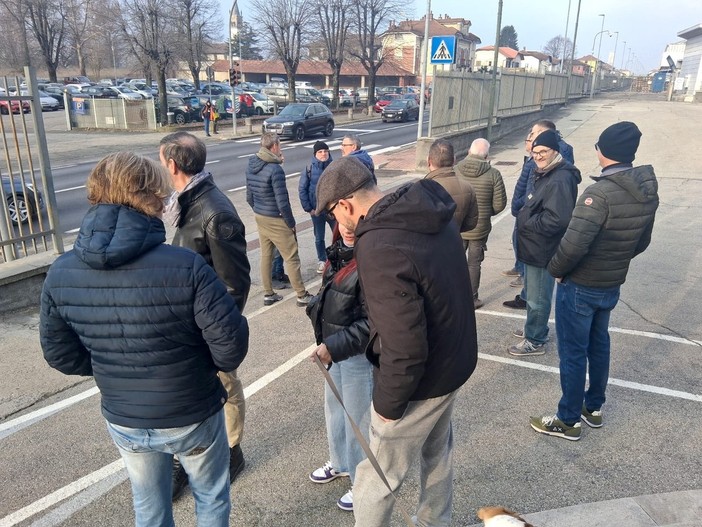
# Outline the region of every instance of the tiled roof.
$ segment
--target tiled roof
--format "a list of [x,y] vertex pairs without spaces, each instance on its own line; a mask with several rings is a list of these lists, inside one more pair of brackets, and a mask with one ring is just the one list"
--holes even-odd
[[536,58],[540,61],[548,61],[549,59],[554,60],[549,55],[536,51],[532,51],[522,50],[518,53],[520,53],[524,56],[531,56]]
[[[503,46],[499,47],[499,53],[500,53],[510,59],[515,59],[520,53],[520,52],[511,48],[507,47],[502,47]],[[494,46],[490,45],[491,46],[486,46],[478,49],[475,51],[494,51]]]

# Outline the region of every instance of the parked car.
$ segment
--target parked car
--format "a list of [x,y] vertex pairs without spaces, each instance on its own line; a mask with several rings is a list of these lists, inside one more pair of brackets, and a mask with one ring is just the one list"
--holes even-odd
[[268,98],[260,93],[255,92],[248,94],[253,98],[254,112],[256,115],[273,114],[275,105],[273,101]]
[[291,137],[298,141],[302,140],[308,135],[320,133],[327,137],[331,136],[335,125],[332,112],[322,103],[292,103],[285,106],[279,115],[266,119],[263,123],[262,129],[264,133],[269,132],[274,132],[283,137]]
[[143,100],[145,97],[138,93],[134,91],[130,88],[123,85],[118,87],[110,86],[106,88],[114,92],[118,98],[128,100]]
[[403,98],[399,98],[392,101],[382,109],[381,117],[383,122],[392,121],[399,121],[404,122],[412,119],[419,120],[419,106],[413,98],[407,99]]
[[420,94],[417,92],[409,92],[401,96],[404,99],[411,99],[415,101],[418,105],[420,102]]
[[340,89],[340,104],[347,106],[352,106],[358,104],[359,100],[357,93],[351,90],[347,89]]
[[[43,111],[57,111],[61,105],[63,107],[63,100],[59,106],[59,102],[56,99],[45,92],[40,90],[38,93],[39,95],[41,106]],[[23,94],[27,94],[29,92],[23,92]]]
[[26,223],[31,215],[35,217],[39,210],[44,209],[44,202],[41,194],[31,183],[27,182],[23,185],[21,181],[13,178],[12,181],[6,177],[2,177],[2,186],[7,205],[8,213],[13,224]]
[[[167,95],[167,102],[168,112],[173,112],[174,116],[174,122],[180,125],[199,120],[200,108],[194,108],[189,100],[181,97]],[[159,107],[158,98],[154,99],[156,115],[159,116]]]
[[374,106],[374,111],[377,113],[381,113],[384,107],[394,100],[400,97],[400,94],[389,93],[385,93],[380,96]]
[[95,86],[88,86],[81,88],[78,94],[74,93],[73,95],[78,95],[85,96],[93,98],[117,98],[117,93],[110,88],[112,87],[102,86],[97,85]]
[[10,113],[10,108],[13,114],[26,113],[30,113],[30,105],[28,101],[21,101],[21,105],[19,100],[14,100],[10,101],[0,101],[0,113],[7,115]]
[[280,86],[269,86],[262,87],[261,92],[262,94],[277,104],[278,108],[284,107],[289,101],[287,88]]
[[224,83],[217,83],[213,82],[209,83],[201,84],[199,93],[204,95],[213,96],[227,95],[232,93],[232,90],[230,86]]
[[99,84],[110,86],[114,85],[114,83],[112,79],[106,78],[104,79],[100,79]]
[[131,82],[131,83],[121,85],[128,88],[136,93],[140,95],[145,99],[150,99],[158,95],[158,89],[150,87],[145,83]]
[[78,86],[78,87],[89,86],[93,84],[90,79],[84,76],[73,76],[69,77],[63,77],[63,84],[72,84]]
[[[358,87],[355,91],[359,99],[359,103],[365,106],[368,105],[368,91],[369,91],[368,87]],[[377,99],[381,94],[380,89],[376,87],[375,90],[375,95],[374,99],[378,100]]]

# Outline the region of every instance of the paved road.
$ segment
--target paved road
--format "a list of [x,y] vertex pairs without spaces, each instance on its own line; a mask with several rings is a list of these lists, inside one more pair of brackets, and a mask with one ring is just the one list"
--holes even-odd
[[[569,442],[536,434],[528,427],[528,416],[554,412],[559,392],[555,346],[544,357],[516,360],[504,352],[515,341],[510,332],[523,323],[523,313],[504,309],[501,302],[517,293],[499,273],[512,265],[510,215],[495,217],[480,292],[486,306],[477,312],[480,353],[479,367],[459,395],[455,415],[455,483],[454,526],[474,524],[476,508],[497,503],[527,513],[646,494],[702,489],[702,422],[699,417],[702,406],[702,322],[698,300],[702,297],[702,274],[699,270],[702,224],[698,203],[702,190],[702,164],[695,154],[702,126],[702,105],[667,104],[656,99],[633,97],[580,102],[554,116],[559,127],[575,149],[576,162],[585,176],[597,174],[593,146],[601,130],[616,120],[635,120],[644,132],[637,163],[653,163],[659,176],[661,203],[650,249],[635,260],[612,319],[613,357],[604,428],[597,430],[586,428],[581,442]],[[92,381],[61,376],[44,365],[37,342],[37,314],[29,311],[1,321],[0,367],[5,375],[0,389],[1,443],[0,527],[15,525],[122,526],[132,522],[130,490],[116,451],[108,439]],[[248,397],[246,433],[243,444],[248,467],[233,487],[232,526],[353,526],[353,516],[336,508],[335,502],[347,489],[345,481],[313,486],[306,474],[327,459],[322,402],[322,378],[306,357],[313,342],[308,320],[291,296],[285,301],[263,309],[258,266],[259,251],[250,251],[254,284],[246,311],[251,327],[251,350],[240,371]],[[514,187],[522,154],[523,131],[517,131],[495,148],[493,163],[502,169],[508,190]],[[308,228],[300,234],[304,276],[311,291],[317,288],[312,233]],[[175,505],[176,523],[192,526],[193,500],[189,494]],[[256,238],[253,218],[240,193],[231,195],[246,224],[249,237]],[[384,189],[392,188],[414,175],[388,171],[379,178]],[[400,494],[408,509],[416,501],[416,472]],[[654,525],[630,520],[613,520],[609,525]],[[551,525],[577,525],[566,517]],[[297,204],[294,211],[301,222],[307,218]]]

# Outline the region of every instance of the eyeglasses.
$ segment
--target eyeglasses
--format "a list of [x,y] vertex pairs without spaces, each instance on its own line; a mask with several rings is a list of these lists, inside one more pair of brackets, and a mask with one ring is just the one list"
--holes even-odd
[[334,214],[333,211],[338,205],[340,200],[339,200],[329,209],[326,210],[326,214],[329,220],[334,220],[336,219]]
[[354,146],[355,148],[355,144],[351,143],[347,143],[345,144],[343,143],[339,146],[344,147],[349,147]]
[[551,151],[551,149],[544,149],[546,150],[536,151],[532,151],[532,155],[535,157],[542,158],[546,157]]
[[595,150],[598,151],[599,151],[599,145],[600,144],[596,143],[594,145]]

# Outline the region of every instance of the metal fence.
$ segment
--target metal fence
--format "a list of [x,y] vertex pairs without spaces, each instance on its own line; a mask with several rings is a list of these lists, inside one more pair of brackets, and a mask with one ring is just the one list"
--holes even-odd
[[156,130],[157,124],[154,101],[150,99],[141,100],[107,99],[73,96],[70,102],[70,120],[72,128],[88,128],[126,130]]
[[[490,74],[449,72],[436,73],[433,83],[431,118],[431,135],[472,128],[486,126],[488,122],[492,78]],[[566,86],[568,86],[569,99],[582,97],[586,78],[581,76],[572,75],[569,83],[567,75],[555,73],[539,74],[515,70],[504,70],[498,74],[496,92],[496,117],[507,117],[540,110],[544,106],[552,104],[561,104],[566,102]]]
[[0,160],[0,174],[3,182],[0,191],[0,264],[35,254],[52,250],[63,253],[63,243],[58,226],[55,196],[42,115],[42,107],[36,87],[36,77],[33,68],[25,68],[24,82],[18,77],[0,77],[0,137],[2,153]]

